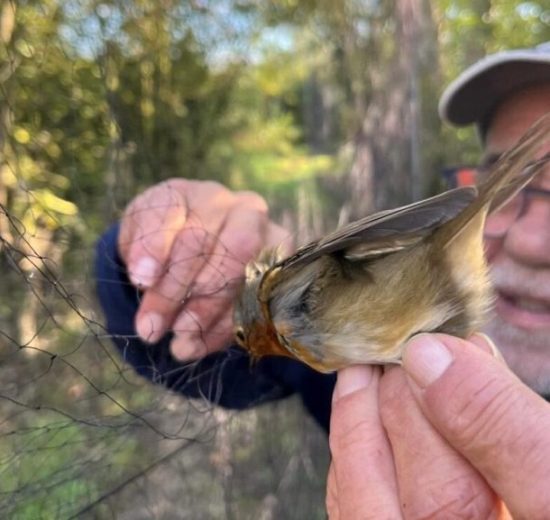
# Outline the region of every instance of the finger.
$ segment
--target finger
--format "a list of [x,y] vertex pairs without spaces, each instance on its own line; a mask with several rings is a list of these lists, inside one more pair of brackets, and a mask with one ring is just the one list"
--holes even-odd
[[331,463],[329,467],[327,482],[326,505],[328,516],[330,520],[340,520],[338,495],[337,488],[336,478],[335,474],[334,465]]
[[136,318],[136,329],[141,338],[152,343],[156,342],[172,324],[174,320],[189,297],[194,281],[201,269],[207,261],[216,243],[219,230],[223,226],[224,212],[220,212],[198,222],[197,218],[190,214],[184,228],[179,231],[173,244],[170,254],[170,262],[162,276],[154,286],[144,293]]
[[149,190],[135,200],[125,213],[122,220],[118,243],[121,256],[125,262],[129,278],[134,285],[144,288],[151,287],[161,274],[162,270],[168,259],[175,237],[184,224],[187,216],[187,206],[184,198],[172,181],[167,181]]
[[405,518],[499,518],[501,503],[486,482],[472,465],[446,442],[425,417],[413,395],[407,381],[406,375],[401,367],[393,367],[385,372],[380,382],[380,407],[382,420],[391,444],[397,476],[401,505]]
[[379,369],[371,366],[355,366],[339,371],[333,399],[330,430],[330,446],[337,492],[339,514],[341,518],[349,518],[374,519],[385,518],[400,519],[401,515],[391,449],[380,419],[378,400]]
[[[232,305],[241,284],[246,263],[257,254],[265,242],[265,229],[267,222],[264,213],[248,204],[246,208],[236,207],[228,216],[214,250],[197,275],[192,292],[192,297],[186,305],[184,310],[175,321],[173,327],[178,336],[177,344],[197,345],[197,340],[209,332],[213,325],[219,322],[221,316],[226,314]],[[185,358],[183,350],[177,349],[181,359]],[[227,333],[231,330],[232,326],[230,321],[227,325]],[[190,355],[194,355],[196,348],[191,348]],[[223,335],[224,331],[217,331]]]
[[[180,330],[187,330],[192,337],[207,330],[229,306],[234,298],[238,280],[244,271],[244,266],[259,250],[265,239],[265,227],[267,223],[267,206],[263,198],[253,192],[241,192],[235,195],[215,185],[208,188],[207,196],[195,197],[190,207],[185,228],[179,233],[171,252],[171,262],[169,268],[156,286],[145,294],[137,316],[136,326],[139,335],[151,342],[157,341],[178,316],[184,321],[177,324]],[[205,295],[212,295],[211,300],[204,300]],[[187,313],[180,313],[184,306]]]
[[485,478],[491,487],[504,499],[514,518],[545,518],[550,510],[550,498],[546,491],[549,482],[548,461],[550,457],[550,405],[520,382],[518,378],[493,356],[463,340],[442,334],[423,334],[412,339],[405,348],[404,367],[409,375],[409,383],[426,416],[450,444],[467,458]]
[[[233,342],[232,317],[231,309],[228,309],[226,313],[222,316],[206,330],[193,334],[181,330],[176,322],[174,326],[174,337],[171,343],[170,348],[173,356],[180,361],[190,361],[199,359],[209,354],[225,348]],[[188,312],[183,309],[182,314]],[[200,329],[200,323],[196,326]]]
[[[233,325],[232,312],[235,295],[234,290],[226,293],[225,300],[221,292],[216,293],[215,284],[210,283],[212,295],[199,301],[194,298],[182,313],[180,319],[176,320],[173,327],[176,334],[171,344],[171,349],[174,356],[181,361],[197,360],[207,354],[223,349],[233,341]],[[280,247],[284,254],[290,254],[293,248],[291,237],[287,230],[272,222],[268,222],[265,240],[260,240],[259,246],[253,245],[248,250],[260,249],[265,241],[265,246]],[[241,261],[237,261],[237,274],[239,281],[242,274],[242,264],[247,262],[248,254],[244,254]],[[231,223],[227,228],[231,238],[238,244],[237,251],[242,245],[239,236],[232,233]],[[207,318],[201,321],[194,307],[200,308],[203,306],[208,310],[204,314]],[[216,314],[210,304],[217,299],[222,315]],[[257,222],[257,216],[253,215],[249,220],[245,214],[242,219],[246,222]],[[247,240],[256,232],[261,233],[262,226],[260,225],[248,235]],[[200,292],[206,292],[202,280],[197,284],[204,289],[196,289]],[[213,280],[219,278],[220,270],[219,268],[214,272]],[[220,287],[225,285],[225,280],[221,279]],[[226,287],[235,289],[235,284],[231,284]],[[221,243],[226,241],[222,236]],[[231,249],[231,244],[226,249]],[[218,256],[223,259],[223,255]],[[208,279],[208,274],[204,277]]]
[[290,255],[294,249],[294,245],[292,235],[284,228],[270,221],[267,226],[266,239],[266,246],[280,248],[283,255]]

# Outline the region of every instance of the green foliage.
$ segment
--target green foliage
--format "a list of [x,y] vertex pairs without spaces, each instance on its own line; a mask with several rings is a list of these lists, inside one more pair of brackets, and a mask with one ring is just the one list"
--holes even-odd
[[124,443],[118,443],[116,433],[105,431],[99,438],[96,430],[71,421],[60,421],[58,414],[27,414],[28,423],[0,444],[0,465],[3,469],[0,485],[0,497],[9,497],[9,501],[2,501],[2,517],[19,520],[67,518],[97,498],[108,484],[114,485],[127,469],[140,460],[137,443],[129,436]]
[[[87,450],[82,429],[75,424],[68,423],[62,424],[56,422],[54,417],[48,419],[44,417],[36,421],[31,421],[25,430],[10,438],[12,442],[0,443],[0,455],[1,465],[4,469],[0,486],[0,495],[11,495],[13,507],[3,511],[6,518],[21,519],[32,519],[36,518],[51,519],[59,518],[60,504],[73,505],[93,497],[97,491],[93,475],[73,467],[74,461],[82,459],[83,451]],[[19,494],[24,494],[24,500],[17,499]]]

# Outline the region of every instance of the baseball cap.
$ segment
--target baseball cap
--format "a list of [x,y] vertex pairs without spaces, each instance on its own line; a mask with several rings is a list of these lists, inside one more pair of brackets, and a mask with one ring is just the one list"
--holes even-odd
[[456,126],[464,126],[469,124],[476,123],[482,137],[490,116],[499,103],[515,91],[536,83],[550,81],[550,41],[529,49],[517,49],[499,52],[488,56],[469,67],[445,89],[440,99],[439,106],[439,114],[442,119]]

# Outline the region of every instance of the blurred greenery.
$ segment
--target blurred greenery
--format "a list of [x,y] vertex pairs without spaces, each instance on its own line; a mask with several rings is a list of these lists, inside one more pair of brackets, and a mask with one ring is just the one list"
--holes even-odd
[[93,294],[93,243],[138,192],[171,176],[216,180],[233,188],[259,191],[267,200],[274,217],[294,227],[299,241],[367,211],[425,196],[442,188],[441,171],[445,165],[477,162],[478,146],[473,130],[443,127],[437,116],[436,101],[445,85],[469,64],[489,52],[511,47],[531,46],[550,39],[550,10],[544,2],[428,0],[294,0],[0,0],[0,265],[3,289],[0,299],[0,510],[1,518],[324,518],[324,482],[328,459],[325,439],[294,401],[239,414],[225,413],[203,402],[189,402],[141,381],[112,351],[101,325]]

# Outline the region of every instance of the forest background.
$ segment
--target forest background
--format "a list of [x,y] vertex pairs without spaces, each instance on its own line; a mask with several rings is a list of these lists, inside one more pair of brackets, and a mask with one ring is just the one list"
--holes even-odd
[[192,402],[153,386],[134,375],[112,349],[95,300],[93,273],[94,243],[136,194],[157,182],[173,177],[214,179],[236,189],[255,189],[267,199],[274,218],[295,231],[299,242],[374,210],[408,202],[442,190],[445,169],[459,164],[476,165],[479,149],[473,129],[453,129],[439,122],[436,104],[444,86],[468,65],[489,52],[550,41],[550,11],[543,2],[436,0],[187,0],[0,0],[0,518],[184,518],[219,519],[324,518],[324,494],[328,455],[326,438],[294,399],[242,413],[223,411],[202,400]]

